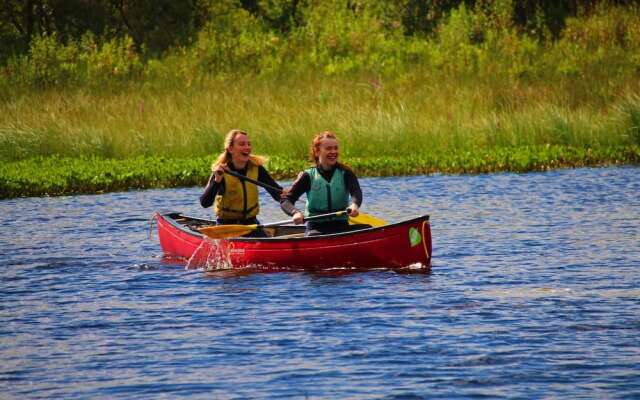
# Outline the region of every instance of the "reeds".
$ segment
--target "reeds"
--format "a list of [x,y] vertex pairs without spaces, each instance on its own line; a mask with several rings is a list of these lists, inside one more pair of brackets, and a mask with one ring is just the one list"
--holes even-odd
[[[255,152],[271,156],[302,158],[306,156],[309,139],[319,131],[329,129],[337,132],[345,157],[398,156],[448,150],[513,146],[564,145],[584,147],[615,146],[639,144],[638,124],[640,112],[639,82],[618,82],[607,102],[571,98],[571,87],[542,82],[526,85],[515,82],[511,85],[493,81],[444,81],[428,76],[393,79],[372,78],[368,76],[344,77],[302,76],[287,80],[258,80],[251,78],[213,79],[196,88],[152,90],[134,86],[116,93],[94,93],[81,89],[28,94],[0,103],[0,160],[9,161],[38,156],[95,156],[107,158],[125,158],[139,156],[189,157],[212,156],[220,151],[224,134],[232,128],[242,128],[250,133]],[[616,82],[592,82],[593,86],[616,84]]]

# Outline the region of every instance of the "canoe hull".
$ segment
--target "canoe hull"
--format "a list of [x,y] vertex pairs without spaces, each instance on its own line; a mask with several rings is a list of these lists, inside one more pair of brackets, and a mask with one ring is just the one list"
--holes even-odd
[[206,266],[210,268],[239,268],[254,267],[262,269],[292,269],[313,270],[333,268],[351,268],[355,269],[388,268],[395,269],[409,267],[419,269],[431,269],[431,234],[428,215],[386,226],[338,234],[307,237],[240,238],[212,240],[180,222],[186,217],[176,213],[156,213],[159,239],[163,252],[170,257],[188,260],[190,266]]

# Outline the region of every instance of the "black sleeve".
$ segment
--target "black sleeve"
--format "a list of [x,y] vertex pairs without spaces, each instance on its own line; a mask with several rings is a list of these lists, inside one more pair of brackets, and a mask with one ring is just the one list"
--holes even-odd
[[214,202],[216,195],[224,193],[224,179],[219,183],[215,182],[215,174],[212,174],[206,187],[203,193],[200,197],[200,203],[203,208],[207,208],[212,206]]
[[357,204],[359,208],[362,203],[363,197],[360,185],[358,180],[356,176],[352,171],[345,169],[345,173],[344,176],[345,180],[345,184],[352,198],[352,202]]
[[291,216],[299,211],[295,206],[295,202],[305,193],[309,191],[311,184],[311,179],[308,173],[303,171],[299,174],[297,178],[293,183],[291,187],[287,192],[285,197],[281,201],[281,208],[286,214]]
[[282,187],[274,180],[268,172],[263,166],[259,166],[258,173],[258,181],[267,185],[275,187],[279,189],[278,191],[271,189],[266,189],[267,191],[275,201],[280,202],[281,198]]

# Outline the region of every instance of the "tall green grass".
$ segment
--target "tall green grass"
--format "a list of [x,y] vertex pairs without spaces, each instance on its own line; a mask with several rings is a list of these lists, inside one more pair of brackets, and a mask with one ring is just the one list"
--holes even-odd
[[258,80],[251,78],[220,80],[213,79],[193,88],[157,91],[139,86],[115,93],[93,93],[84,89],[26,94],[0,103],[0,159],[6,161],[49,155],[126,158],[140,155],[174,157],[205,156],[221,151],[223,137],[230,128],[242,128],[250,133],[256,153],[297,158],[306,157],[309,140],[318,131],[329,129],[338,133],[345,156],[396,156],[440,150],[554,144],[590,147],[639,144],[640,86],[638,81],[607,81],[613,94],[575,99],[571,85],[540,82],[525,85],[517,81],[503,82],[499,78],[470,81],[446,79],[417,71],[398,80],[367,76],[337,77],[298,76],[285,80]]
[[0,75],[0,162],[49,155],[124,158],[142,155],[176,157],[202,156],[221,151],[222,136],[232,127],[250,131],[257,153],[303,158],[311,135],[328,128],[338,133],[346,156],[392,156],[437,150],[556,144],[588,147],[639,144],[638,117],[640,85],[640,12],[638,8],[601,5],[568,20],[558,39],[551,39],[542,22],[525,31],[512,20],[513,3],[508,0],[478,4],[470,10],[463,4],[441,20],[433,36],[405,36],[394,22],[395,7],[379,9],[361,4],[353,9],[345,0],[335,0],[308,8],[304,24],[287,34],[266,30],[246,13],[221,8],[217,24],[208,24],[189,47],[174,49],[163,58],[143,60],[129,38],[113,39],[104,43],[89,34],[76,42],[60,43],[54,36],[35,39],[28,55],[11,59]]

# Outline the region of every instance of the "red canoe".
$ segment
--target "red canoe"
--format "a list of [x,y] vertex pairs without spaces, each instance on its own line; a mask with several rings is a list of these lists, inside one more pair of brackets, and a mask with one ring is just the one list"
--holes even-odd
[[426,270],[430,270],[432,245],[429,219],[427,215],[392,224],[355,231],[327,235],[304,237],[304,225],[287,225],[269,228],[268,232],[274,237],[262,238],[237,238],[213,240],[203,236],[197,229],[201,227],[212,225],[213,221],[185,216],[180,213],[156,213],[160,245],[167,256],[189,262],[190,266],[206,267],[214,269],[255,267],[264,270],[317,270],[338,268],[361,269],[379,268],[402,269],[406,268]]

